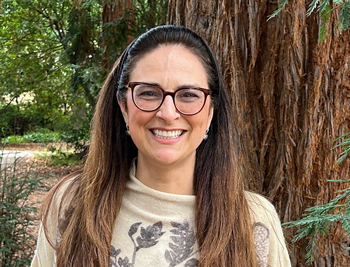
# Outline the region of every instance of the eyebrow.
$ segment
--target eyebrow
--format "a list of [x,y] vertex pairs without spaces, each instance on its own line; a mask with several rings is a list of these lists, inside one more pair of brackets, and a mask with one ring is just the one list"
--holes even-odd
[[[181,85],[175,88],[175,91],[180,89],[187,88],[199,88],[208,89],[203,87],[202,87],[198,85],[190,84],[184,84],[186,85]],[[151,82],[143,82],[141,83],[145,83],[156,86],[161,88],[165,91],[163,87],[157,83]]]

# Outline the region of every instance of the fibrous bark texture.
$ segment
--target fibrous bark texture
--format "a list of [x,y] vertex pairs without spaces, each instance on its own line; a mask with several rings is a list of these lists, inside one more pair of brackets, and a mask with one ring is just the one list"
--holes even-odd
[[[124,23],[130,23],[135,20],[135,16],[130,17],[127,13],[132,9],[133,5],[132,0],[102,0],[103,8],[102,16],[103,30],[103,36],[102,40],[103,54],[102,65],[106,72],[105,76],[114,64],[115,58],[115,45],[120,46],[124,46],[119,44],[125,41],[120,39],[120,28],[122,28]],[[127,43],[130,43],[132,40],[131,35],[130,37],[124,28],[125,35],[127,33]],[[123,20],[123,16],[127,18]]]
[[[237,147],[240,151],[250,189],[265,195],[273,202],[283,222],[299,220],[307,207],[326,203],[336,196],[336,191],[349,184],[327,183],[327,179],[349,178],[350,164],[349,159],[338,166],[335,161],[341,150],[330,150],[334,145],[332,140],[350,131],[350,47],[349,30],[340,35],[337,29],[338,11],[333,12],[327,27],[327,36],[324,42],[318,43],[318,31],[321,21],[317,12],[307,17],[306,13],[310,0],[291,1],[277,17],[267,21],[269,15],[278,8],[278,1],[256,0],[225,0],[221,1],[179,0],[169,0],[168,23],[187,26],[203,36],[215,53],[232,99],[238,135],[236,141]],[[350,245],[350,240],[339,224],[332,227],[332,234],[327,237],[320,237],[317,244],[313,249],[315,259],[314,266],[350,266],[349,252],[345,248]],[[285,229],[285,233],[290,249],[290,253],[293,266],[305,266],[306,239],[296,243],[291,243],[292,236],[296,233],[296,229]]]

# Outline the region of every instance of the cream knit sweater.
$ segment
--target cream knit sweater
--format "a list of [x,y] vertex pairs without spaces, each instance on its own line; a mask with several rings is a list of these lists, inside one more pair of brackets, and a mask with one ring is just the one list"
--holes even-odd
[[[111,248],[110,267],[164,267],[168,266],[189,267],[194,267],[198,265],[199,254],[195,234],[195,196],[170,194],[154,190],[144,185],[134,175],[135,171],[132,167],[120,211],[115,223]],[[255,245],[258,257],[259,266],[263,267],[270,266],[275,267],[280,266],[287,267],[291,266],[279,219],[274,208],[271,203],[261,196],[247,192],[246,195],[252,211]],[[48,267],[55,266],[55,251],[48,243],[42,228],[40,226],[36,252],[31,267]],[[51,209],[49,230],[51,239],[58,242],[60,237],[57,233],[57,208],[54,203]]]

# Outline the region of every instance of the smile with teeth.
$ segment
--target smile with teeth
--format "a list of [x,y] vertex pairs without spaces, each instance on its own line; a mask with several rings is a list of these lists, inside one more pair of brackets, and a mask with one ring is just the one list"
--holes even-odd
[[179,137],[184,131],[182,130],[166,131],[158,130],[154,129],[150,131],[158,138],[165,139],[171,139]]

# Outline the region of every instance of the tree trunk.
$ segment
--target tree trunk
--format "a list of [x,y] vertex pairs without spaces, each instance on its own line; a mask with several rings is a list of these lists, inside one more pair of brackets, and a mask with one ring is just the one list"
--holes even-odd
[[[257,0],[204,1],[196,0],[169,0],[168,23],[187,26],[202,35],[216,54],[224,77],[231,94],[239,136],[237,147],[241,150],[243,165],[248,173],[247,178],[250,189],[265,195],[273,202],[283,222],[299,220],[307,207],[325,203],[336,196],[336,191],[347,185],[328,183],[327,179],[349,178],[350,158],[338,166],[335,162],[340,150],[329,151],[334,145],[332,140],[350,131],[350,54],[349,31],[338,34],[337,25],[338,13],[333,12],[327,28],[327,36],[324,42],[318,44],[318,31],[321,21],[318,14],[306,15],[310,0],[291,1],[277,17],[267,21],[269,15],[278,8],[277,1]],[[349,266],[350,260],[349,253],[345,248],[350,245],[350,240],[340,226],[336,225],[332,229],[332,234],[327,237],[321,237],[317,246],[313,248],[315,260],[314,266]],[[293,244],[291,240],[297,229],[285,229],[286,238],[290,245],[290,254],[293,266],[305,266],[305,254],[307,239]]]
[[132,0],[103,0],[103,10],[102,14],[103,30],[103,36],[102,40],[103,54],[102,65],[106,75],[110,70],[114,63],[118,55],[115,54],[115,50],[121,50],[115,48],[125,47],[125,43],[130,43],[133,37],[128,34],[128,24],[135,22],[135,15],[130,16],[129,11],[130,12],[133,6]]

